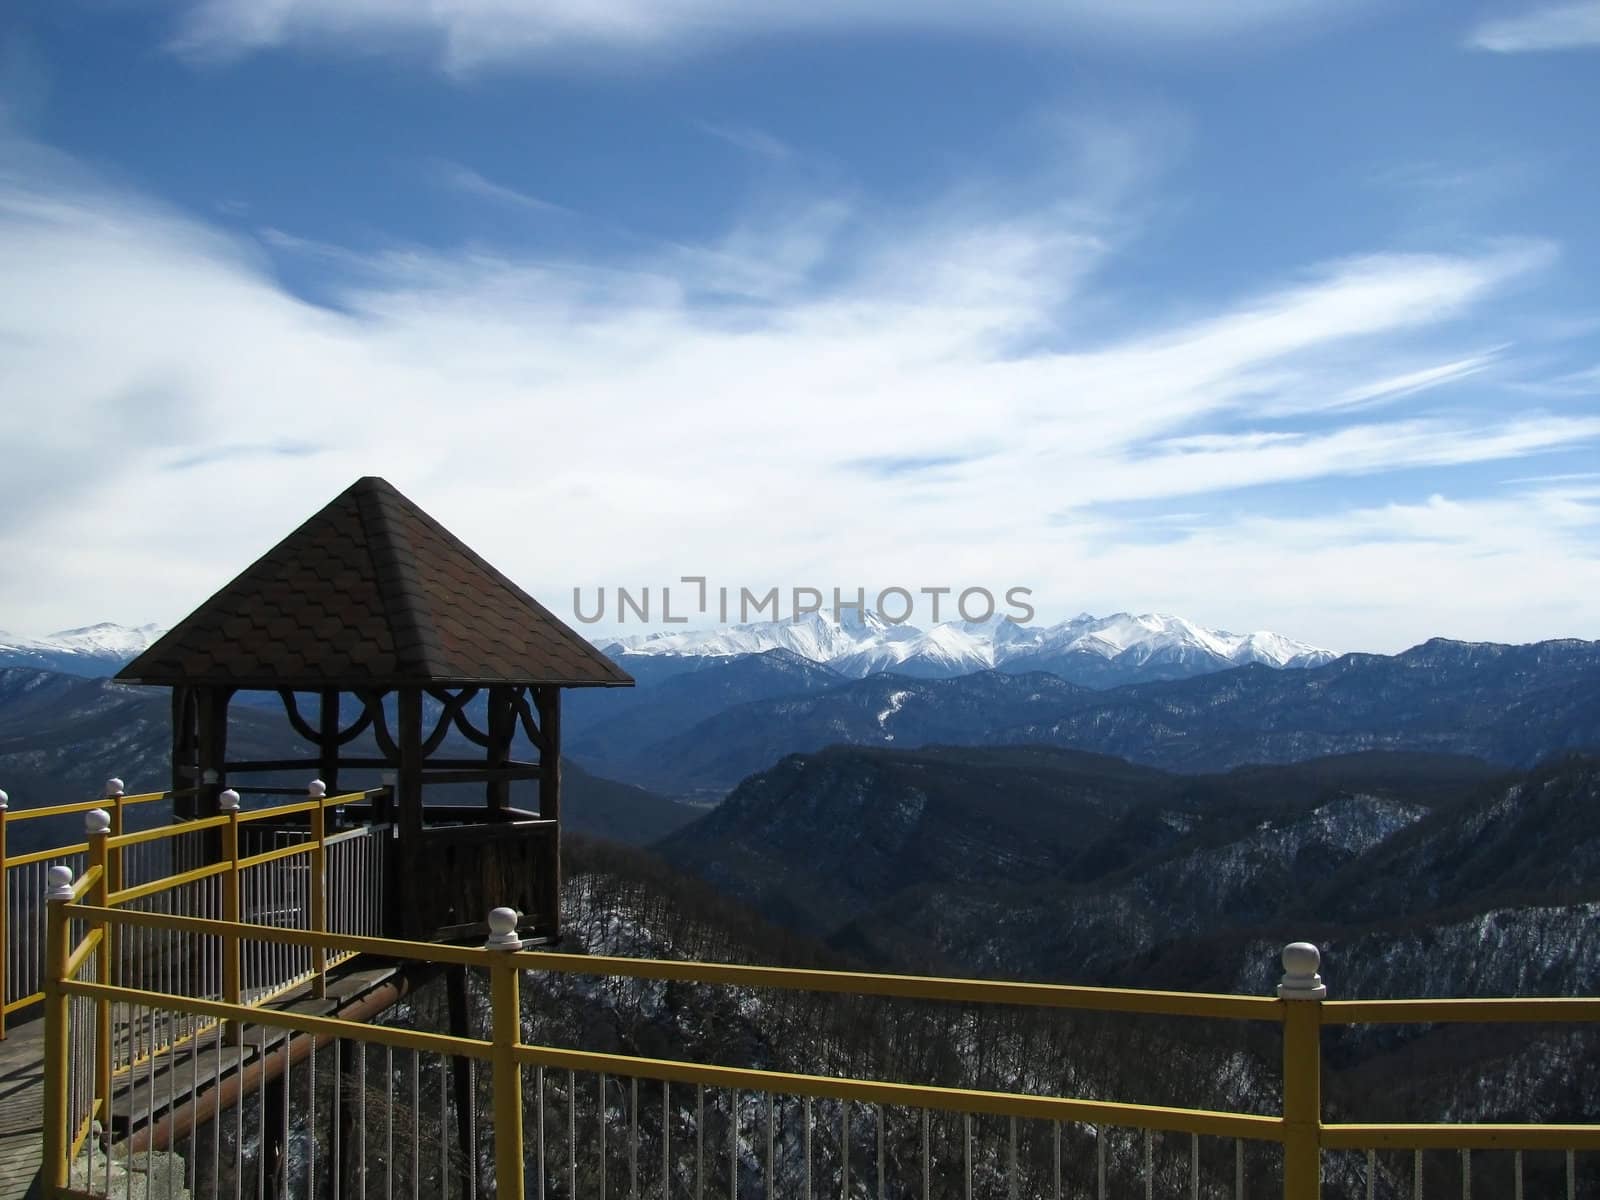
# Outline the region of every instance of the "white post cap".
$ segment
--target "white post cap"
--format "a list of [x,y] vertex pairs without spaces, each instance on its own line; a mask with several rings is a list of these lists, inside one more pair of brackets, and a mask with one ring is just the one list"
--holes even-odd
[[1281,953],[1281,961],[1284,968],[1284,973],[1277,988],[1278,996],[1284,999],[1322,999],[1327,995],[1327,990],[1318,972],[1320,961],[1320,952],[1314,944],[1307,942],[1294,942],[1285,946]]
[[219,810],[226,812],[233,812],[238,810],[240,805],[240,795],[236,790],[229,788],[220,793],[217,801]]
[[491,910],[488,915],[489,936],[484,944],[486,949],[520,949],[521,941],[516,932],[518,912],[510,907],[498,907]]
[[124,783],[122,779],[113,777],[107,780],[105,786],[105,794],[106,798],[110,798],[121,797],[124,793]]
[[94,809],[85,813],[85,827],[87,836],[92,837],[108,834],[111,822],[110,814],[103,809]]
[[6,792],[0,789],[0,809],[7,809],[9,797]]
[[72,898],[73,873],[71,867],[62,864],[49,867],[47,874],[47,886],[45,899],[50,900],[68,900]]
[[320,799],[326,796],[327,788],[325,783],[320,779],[314,779],[308,785],[308,797],[314,799]]

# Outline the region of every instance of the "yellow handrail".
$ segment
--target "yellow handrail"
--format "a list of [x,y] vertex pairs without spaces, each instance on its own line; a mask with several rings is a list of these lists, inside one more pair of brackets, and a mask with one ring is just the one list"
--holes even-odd
[[[247,1022],[321,1038],[343,1038],[486,1062],[492,1071],[500,1195],[521,1197],[523,1067],[556,1068],[722,1088],[1025,1119],[1077,1122],[1263,1141],[1283,1145],[1282,1193],[1286,1200],[1317,1200],[1325,1151],[1407,1149],[1600,1150],[1600,1125],[1326,1123],[1323,1119],[1319,1032],[1329,1026],[1450,1022],[1590,1022],[1600,1020],[1600,998],[1325,1000],[1315,947],[1300,942],[1284,949],[1285,976],[1277,997],[1079,986],[566,954],[517,948],[514,912],[495,909],[488,946],[462,947],[326,931],[326,809],[370,795],[353,792],[245,814],[233,807],[218,816],[134,834],[91,833],[86,873],[49,904],[48,970],[45,978],[47,1082],[64,1079],[71,996],[96,1001],[96,1056],[108,1053],[111,1037],[105,1017],[114,1002],[191,1014],[222,1022],[237,1045]],[[1283,1026],[1283,1107],[1276,1115],[990,1091],[723,1066],[530,1044],[521,1041],[519,975],[531,971],[942,1002],[1261,1022]],[[491,1038],[479,1039],[392,1028],[336,1017],[269,1009],[241,1000],[240,947],[247,940],[311,950],[310,988],[320,997],[329,961],[356,955],[485,970],[490,978]],[[220,1001],[114,984],[104,969],[94,981],[76,978],[88,961],[106,962],[108,948],[130,927],[218,938],[224,947]],[[310,863],[308,929],[244,923],[239,875],[245,868],[302,856]],[[115,889],[115,849],[206,829],[222,829],[222,861],[131,888]],[[47,1177],[54,1195],[66,1195],[67,1165],[82,1139],[82,1129],[68,1125],[109,1111],[110,1081],[98,1063],[87,1118],[50,1097],[46,1105]],[[222,920],[125,908],[136,899],[222,875]],[[248,820],[308,813],[307,841],[242,857],[237,830]],[[73,944],[73,922],[83,922],[87,933]]]

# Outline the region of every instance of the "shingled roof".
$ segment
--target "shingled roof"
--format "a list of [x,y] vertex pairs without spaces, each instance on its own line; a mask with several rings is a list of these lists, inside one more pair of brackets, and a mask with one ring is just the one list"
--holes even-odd
[[151,646],[116,676],[122,682],[163,685],[216,684],[245,688],[342,689],[459,684],[632,685],[632,678],[382,478],[370,476],[358,480]]

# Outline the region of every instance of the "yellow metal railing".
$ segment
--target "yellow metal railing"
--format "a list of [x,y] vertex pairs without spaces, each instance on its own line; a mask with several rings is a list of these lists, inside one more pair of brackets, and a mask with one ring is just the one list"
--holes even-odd
[[[18,833],[38,821],[88,813],[97,809],[108,813],[110,833],[122,835],[126,811],[145,804],[167,801],[189,793],[168,791],[125,796],[121,779],[110,779],[101,799],[10,811],[6,794],[0,791],[0,1041],[6,1037],[7,1018],[42,1001],[44,965],[44,923],[43,902],[45,870],[51,863],[82,862],[89,848],[86,840],[22,853],[9,853],[8,844]],[[120,878],[122,860],[119,854],[114,863],[114,880]]]
[[[667,1089],[675,1085],[804,1098],[809,1176],[811,1103],[815,1100],[960,1114],[967,1123],[967,1192],[970,1196],[972,1115],[1010,1119],[1014,1165],[1016,1121],[1056,1122],[1057,1181],[1060,1177],[1060,1122],[1144,1131],[1147,1189],[1151,1132],[1190,1134],[1192,1195],[1199,1195],[1199,1137],[1231,1138],[1280,1148],[1281,1194],[1289,1200],[1320,1197],[1327,1152],[1367,1150],[1370,1182],[1375,1151],[1413,1150],[1421,1183],[1421,1151],[1443,1149],[1474,1150],[1501,1150],[1519,1152],[1566,1151],[1571,1194],[1573,1152],[1600,1150],[1600,1125],[1331,1123],[1324,1120],[1320,1032],[1327,1027],[1451,1022],[1532,1023],[1600,1021],[1598,999],[1325,1000],[1316,948],[1301,942],[1284,948],[1284,977],[1276,997],[1174,992],[632,959],[521,950],[511,909],[489,913],[489,942],[480,949],[329,932],[323,890],[328,838],[319,818],[327,807],[362,798],[314,796],[302,802],[244,814],[226,800],[223,814],[168,829],[113,835],[98,813],[90,816],[86,872],[74,882],[67,867],[55,867],[47,918],[45,1180],[54,1196],[97,1195],[72,1173],[91,1127],[109,1116],[119,1061],[112,1049],[132,1042],[114,1014],[137,1010],[170,1015],[190,1041],[211,1029],[229,1044],[268,1053],[268,1035],[379,1047],[476,1063],[489,1074],[496,1195],[522,1200],[531,1138],[543,1180],[545,1123],[525,1130],[524,1071],[536,1072],[541,1106],[547,1071],[590,1074],[633,1081],[637,1122],[637,1080],[657,1081],[663,1089],[663,1161],[667,1160]],[[524,1041],[519,990],[523,971],[916,1000],[1266,1023],[1282,1029],[1282,1111],[1266,1114],[849,1078],[563,1048]],[[489,1036],[464,1038],[264,1006],[287,987],[308,985],[319,994],[329,966],[359,956],[480,971],[488,976]],[[220,948],[217,987],[203,995],[170,978],[121,974],[112,948],[149,936]],[[309,861],[312,900],[304,928],[254,923],[241,881],[248,870],[300,858]],[[223,859],[130,887],[112,887],[118,852],[135,845],[214,831],[220,836]],[[239,830],[251,822],[303,815],[311,821],[307,842],[241,855]],[[156,911],[133,904],[213,880],[221,887],[214,916]],[[311,964],[270,988],[247,987],[246,960],[264,947]],[[71,1083],[92,1054],[92,1092]],[[771,1179],[771,1111],[768,1107],[768,1172]],[[174,1045],[148,1046],[150,1061]],[[732,1117],[735,1161],[739,1152],[737,1117]],[[603,1159],[606,1111],[602,1103],[600,1138]]]
[[[498,1196],[521,1197],[524,1174],[523,1069],[559,1070],[734,1090],[1038,1121],[1069,1122],[1273,1143],[1282,1147],[1282,1196],[1295,1200],[1320,1196],[1323,1151],[1353,1149],[1600,1150],[1600,1126],[1330,1124],[1322,1121],[1318,1035],[1323,1027],[1380,1022],[1501,1021],[1600,1021],[1600,1000],[1488,1000],[1324,1001],[1315,980],[1315,950],[1302,943],[1285,951],[1286,975],[1278,999],[593,957],[486,947],[482,949],[241,925],[235,922],[130,910],[94,903],[101,877],[98,863],[52,909],[47,1011],[52,1078],[65,1077],[70,1049],[66,1034],[69,998],[170,1009],[242,1030],[248,1026],[477,1060],[491,1073]],[[1283,1031],[1283,1111],[1269,1115],[852,1079],[602,1053],[525,1043],[520,1028],[519,977],[525,970],[860,995],[1186,1017],[1227,1018],[1279,1024]],[[232,998],[206,999],[79,978],[100,944],[97,931],[114,927],[168,931],[236,943],[240,938],[325,951],[334,956],[362,955],[477,969],[488,973],[491,1034],[487,1039],[459,1037],[245,1005]],[[55,1131],[47,1166],[58,1195],[67,1193],[68,1169],[92,1113],[72,1115],[59,1107],[48,1116]],[[491,943],[516,947],[514,912],[491,913]],[[89,932],[74,943],[67,932],[74,921]]]

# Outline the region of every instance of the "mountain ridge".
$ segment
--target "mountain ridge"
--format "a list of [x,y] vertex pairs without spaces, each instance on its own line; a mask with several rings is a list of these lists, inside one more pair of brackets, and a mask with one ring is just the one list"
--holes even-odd
[[886,671],[918,677],[941,678],[990,668],[1022,673],[1045,669],[1073,680],[1077,674],[1101,680],[1176,678],[1257,661],[1276,668],[1310,667],[1333,659],[1334,653],[1266,630],[1240,635],[1204,627],[1182,617],[1156,613],[1093,616],[1087,613],[1044,627],[993,616],[983,621],[946,621],[925,629],[906,622],[895,623],[869,611],[843,621],[812,612],[794,620],[749,623],[699,630],[663,631],[593,640],[603,651],[625,663],[643,657],[725,657],[785,648],[852,679]]

